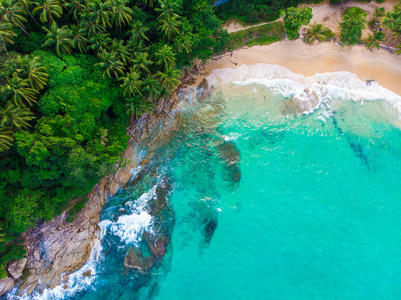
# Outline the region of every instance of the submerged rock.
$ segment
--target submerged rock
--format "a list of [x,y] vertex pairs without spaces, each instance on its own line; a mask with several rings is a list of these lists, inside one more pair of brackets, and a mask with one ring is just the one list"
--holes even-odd
[[233,188],[237,188],[239,182],[241,178],[241,172],[238,164],[240,160],[240,154],[233,142],[222,142],[218,147],[219,155],[225,162],[225,166],[224,170],[223,175],[224,180],[228,182]]
[[154,264],[157,260],[153,255],[147,257],[143,256],[142,252],[140,249],[134,248],[130,248],[124,259],[124,266],[128,268],[135,269],[142,272],[147,272]]
[[167,204],[167,195],[170,188],[170,185],[166,182],[165,182],[156,188],[156,197],[151,200],[150,201],[148,205],[149,209],[149,214],[153,216],[156,216]]
[[216,213],[216,218],[209,219],[206,223],[204,227],[204,243],[207,245],[209,245],[216,229],[218,224],[217,214]]
[[315,91],[310,92],[310,90],[306,88],[299,96],[295,96],[290,100],[284,100],[281,105],[283,105],[281,109],[283,113],[287,115],[300,115],[307,112],[311,111],[318,106],[319,102],[319,97]]

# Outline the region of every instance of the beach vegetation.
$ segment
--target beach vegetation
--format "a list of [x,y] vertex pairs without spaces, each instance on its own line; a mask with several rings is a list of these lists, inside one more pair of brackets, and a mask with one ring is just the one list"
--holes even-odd
[[362,34],[362,30],[366,28],[367,19],[367,13],[362,10],[361,8],[357,7],[353,7],[346,10],[343,15],[342,20],[339,24],[340,32],[340,39],[341,45],[346,45],[349,47],[361,42]]
[[223,20],[236,19],[244,24],[257,24],[257,23],[273,21],[280,17],[280,11],[292,6],[296,7],[300,4],[314,4],[323,2],[323,0],[257,0],[253,1],[241,0],[232,0],[215,7],[215,10],[218,16]]
[[228,48],[231,50],[244,46],[263,45],[267,45],[281,40],[285,37],[285,32],[283,22],[278,21],[271,23],[267,24],[253,27],[238,31],[230,34],[231,40]]
[[285,30],[287,35],[290,40],[299,38],[299,31],[302,25],[307,25],[312,18],[312,8],[309,7],[305,8],[300,8],[290,7],[285,10],[280,11],[283,17]]
[[369,33],[369,37],[367,39],[365,44],[368,49],[377,48],[379,51],[380,47],[380,42],[385,40],[385,35],[383,32],[379,31],[374,31],[373,35]]
[[328,28],[323,26],[323,24],[314,22],[316,23],[309,26],[308,27],[304,35],[304,41],[307,43],[311,45],[317,41],[320,42],[325,42],[333,38],[336,35]]

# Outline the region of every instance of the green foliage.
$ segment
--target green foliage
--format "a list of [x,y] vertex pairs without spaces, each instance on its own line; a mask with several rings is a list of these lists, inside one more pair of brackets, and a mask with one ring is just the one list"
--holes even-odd
[[6,264],[0,264],[0,279],[6,278],[7,276],[7,271],[5,265]]
[[346,10],[343,16],[342,21],[339,25],[340,31],[340,40],[342,45],[346,45],[350,47],[360,42],[362,37],[362,30],[366,28],[366,21],[367,13],[362,10],[361,8],[357,7],[353,7]]
[[[8,52],[8,54],[2,53],[0,53],[0,64],[1,68],[0,69],[0,86],[5,85],[7,81],[6,78],[11,76],[13,72],[17,69],[18,64],[17,61],[18,55],[16,52],[12,51],[13,52]],[[0,101],[1,99],[1,94],[0,96]]]
[[275,22],[273,23],[267,24],[254,27],[232,33],[231,36],[232,40],[229,44],[229,49],[235,49],[243,46],[264,45],[270,44],[279,41],[283,39],[285,34],[284,27],[282,22]]
[[281,13],[284,17],[284,26],[286,30],[287,35],[289,39],[297,39],[299,36],[299,30],[302,25],[307,25],[310,21],[312,18],[312,8],[308,7],[309,8],[303,8],[303,9],[292,7],[290,7],[285,10],[282,10]]
[[280,11],[292,6],[295,7],[299,4],[304,3],[310,4],[311,3],[320,3],[324,0],[257,0],[253,1],[241,0],[232,0],[228,2],[218,6],[215,9],[218,16],[224,20],[235,18],[246,24],[256,24],[262,22],[275,21],[280,15]]
[[323,24],[318,23],[317,25],[316,21],[313,25],[309,26],[304,36],[304,41],[309,44],[313,44],[316,41],[320,42],[324,42],[329,40],[335,36],[333,32],[328,28],[324,27]]
[[380,41],[384,41],[385,39],[385,34],[382,32],[378,31],[374,31],[374,33],[373,35],[369,34],[369,36],[366,42],[366,46],[368,49],[372,49],[374,47],[378,49],[379,51],[380,47]]

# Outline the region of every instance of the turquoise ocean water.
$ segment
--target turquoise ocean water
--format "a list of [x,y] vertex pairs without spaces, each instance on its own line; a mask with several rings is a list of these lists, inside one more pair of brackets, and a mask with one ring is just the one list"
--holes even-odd
[[[165,125],[170,134],[169,141],[152,150],[149,166],[134,169],[131,183],[108,201],[102,215],[103,238],[98,247],[100,254],[85,267],[92,270],[92,277],[72,276],[70,290],[46,291],[43,299],[155,299],[159,300],[178,299],[401,299],[401,125],[399,112],[394,107],[398,97],[378,86],[368,87],[349,73],[327,74],[313,78],[304,78],[274,66],[262,65],[257,70],[275,69],[275,73],[255,76],[255,69],[215,72],[208,81],[216,85],[206,97],[198,99],[190,92],[183,96],[181,107],[169,124]],[[167,237],[166,254],[148,271],[140,272],[124,267],[124,258],[129,248],[140,248],[145,258],[151,255],[142,237],[144,231]],[[167,186],[167,205],[157,217],[149,215],[149,205],[160,186]],[[150,155],[144,145],[142,155]]]

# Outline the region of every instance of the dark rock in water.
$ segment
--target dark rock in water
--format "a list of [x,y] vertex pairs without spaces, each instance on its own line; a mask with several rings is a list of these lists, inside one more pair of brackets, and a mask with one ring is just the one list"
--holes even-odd
[[198,86],[198,94],[197,98],[200,100],[205,100],[209,95],[210,97],[210,92],[208,82],[205,77],[202,81]]
[[206,78],[204,78],[198,86],[199,89],[208,90],[208,82]]
[[156,188],[156,197],[152,199],[149,203],[149,214],[153,216],[156,216],[167,204],[167,195],[170,188],[170,185],[166,182],[165,182]]
[[92,275],[91,270],[89,270],[85,271],[82,275],[82,277],[91,277]]
[[375,80],[371,79],[366,80],[365,82],[367,86],[371,86],[373,82],[374,84]]
[[218,147],[219,153],[221,158],[225,160],[227,165],[237,164],[238,163],[240,159],[240,155],[239,151],[235,148],[235,145],[231,142],[222,142]]
[[140,249],[134,248],[130,248],[124,259],[124,266],[128,268],[135,269],[142,272],[147,272],[154,264],[157,260],[153,255],[147,257],[143,256],[142,252]]
[[147,244],[150,252],[155,258],[159,259],[163,257],[166,253],[167,251],[167,247],[171,239],[167,236],[153,236],[147,232],[145,232],[143,236],[143,237]]
[[204,227],[204,241],[206,245],[210,244],[210,242],[217,227],[218,223],[218,220],[216,215],[216,218],[210,219],[207,221]]
[[333,124],[339,133],[341,135],[345,137],[348,143],[356,156],[357,157],[363,161],[363,162],[370,171],[370,166],[367,158],[365,154],[361,145],[357,143],[355,143],[350,135],[343,132],[343,131],[339,126],[335,117],[333,115]]
[[223,175],[224,180],[230,182],[233,188],[237,188],[239,182],[241,178],[241,172],[238,164],[240,160],[240,154],[233,142],[224,142],[218,146],[219,153],[220,157],[225,161],[226,166]]

